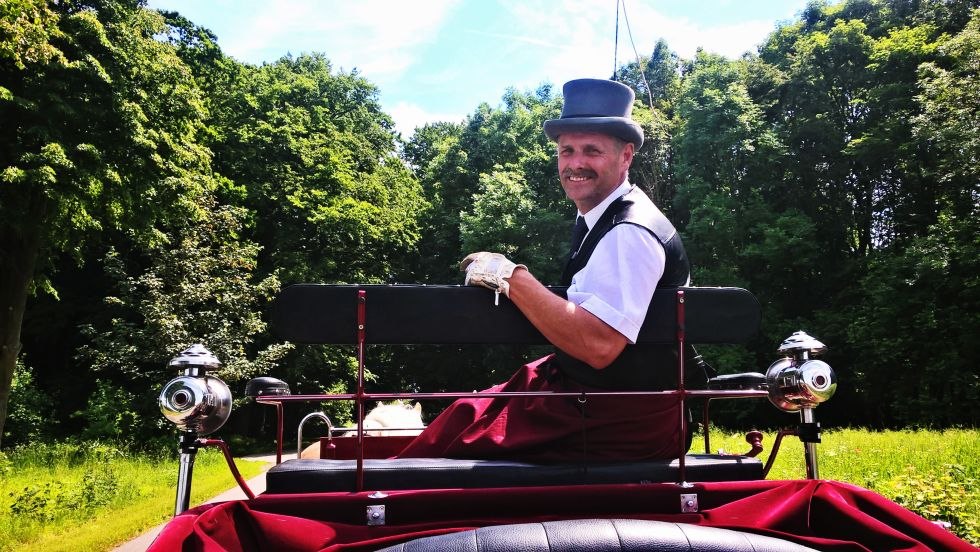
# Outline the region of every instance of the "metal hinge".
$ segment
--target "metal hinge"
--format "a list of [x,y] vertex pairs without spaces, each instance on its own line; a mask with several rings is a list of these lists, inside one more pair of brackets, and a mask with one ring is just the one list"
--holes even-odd
[[385,517],[385,505],[368,505],[366,513],[367,526],[378,526],[385,525],[386,522]]
[[698,496],[697,494],[680,494],[681,510],[682,513],[696,513],[699,511]]

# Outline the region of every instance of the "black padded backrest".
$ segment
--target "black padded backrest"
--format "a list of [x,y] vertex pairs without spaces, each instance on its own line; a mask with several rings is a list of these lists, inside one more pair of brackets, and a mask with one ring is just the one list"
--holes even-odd
[[649,551],[692,552],[696,551],[757,552],[816,552],[814,549],[782,539],[726,529],[671,522],[623,519],[581,519],[483,527],[478,529],[421,538],[382,549],[385,552],[415,552],[439,550],[462,552],[509,552],[515,550],[543,552],[601,551]]
[[[533,486],[561,486],[585,484],[634,484],[679,481],[679,459],[669,459],[606,463],[590,463],[586,466],[580,463],[540,464],[501,459],[409,458],[368,459],[364,460],[363,488],[379,490],[522,487]],[[266,492],[274,494],[350,491],[357,490],[356,461],[325,459],[291,459],[272,467],[266,474]],[[763,479],[763,465],[759,459],[733,455],[687,454],[685,458],[685,478],[689,481],[746,481]]]
[[[468,286],[299,284],[285,288],[274,303],[271,318],[272,329],[279,338],[298,343],[352,344],[357,342],[357,299],[359,290],[366,291],[366,342],[378,344],[488,344],[497,343],[538,344],[547,342],[509,300],[501,295],[499,307],[494,305],[494,294],[483,288]],[[686,339],[692,344],[744,343],[756,335],[761,321],[760,307],[756,298],[746,290],[737,288],[685,287]],[[638,338],[637,343],[674,343],[676,339],[676,289],[657,289]],[[566,288],[552,287],[553,292],[564,297]]]

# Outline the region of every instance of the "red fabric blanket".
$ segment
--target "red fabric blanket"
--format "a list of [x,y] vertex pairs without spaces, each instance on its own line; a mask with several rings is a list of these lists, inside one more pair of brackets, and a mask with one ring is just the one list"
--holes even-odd
[[[250,501],[235,501],[198,507],[172,519],[151,546],[150,551],[330,551],[371,550],[425,536],[491,525],[580,518],[627,518],[671,521],[753,532],[781,538],[827,551],[973,551],[978,550],[944,529],[870,491],[848,484],[826,481],[755,481],[751,482],[705,483],[684,489],[673,483],[557,487],[394,491],[382,498],[371,498],[370,492],[293,495],[264,495]],[[386,525],[368,527],[364,519],[367,505],[385,504]],[[699,512],[679,514],[681,493],[697,493]]]
[[[454,402],[400,453],[400,457],[467,458],[495,459],[503,458],[533,462],[594,461],[618,461],[672,458],[679,456],[681,447],[678,437],[679,415],[678,400],[672,397],[640,396],[593,396],[584,401],[574,397],[534,397],[461,399]],[[600,391],[565,378],[549,364],[550,355],[524,366],[506,382],[486,390],[492,392],[545,391],[578,392]]]

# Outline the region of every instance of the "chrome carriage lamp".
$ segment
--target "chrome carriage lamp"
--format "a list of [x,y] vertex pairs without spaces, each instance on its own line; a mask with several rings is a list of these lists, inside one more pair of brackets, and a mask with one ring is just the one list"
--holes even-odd
[[198,437],[216,432],[228,419],[232,409],[232,394],[226,383],[217,377],[207,375],[207,371],[219,368],[222,363],[202,344],[194,344],[169,361],[168,366],[180,370],[180,375],[167,383],[159,396],[159,406],[164,416],[176,425],[181,432],[179,437],[180,455],[175,512],[176,516],[189,508],[191,480],[195,455],[202,444]]
[[811,358],[822,353],[827,349],[824,343],[799,330],[783,341],[777,351],[784,356],[772,363],[765,376],[770,402],[785,412],[801,412],[801,423],[798,430],[798,435],[805,447],[807,478],[818,479],[816,444],[820,442],[820,424],[815,420],[814,410],[816,406],[830,399],[836,391],[837,381],[834,370],[825,362]]
[[207,375],[207,371],[219,368],[222,363],[206,348],[200,344],[194,344],[169,361],[168,366],[182,371],[181,375],[167,383],[160,394],[159,401],[161,413],[183,431],[205,436],[221,428],[229,417],[232,409],[232,396],[229,387],[219,378]]

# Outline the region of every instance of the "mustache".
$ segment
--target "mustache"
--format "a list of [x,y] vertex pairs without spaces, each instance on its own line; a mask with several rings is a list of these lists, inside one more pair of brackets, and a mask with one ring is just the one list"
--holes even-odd
[[577,177],[590,177],[595,178],[598,174],[591,170],[579,170],[565,169],[561,175],[562,178]]

